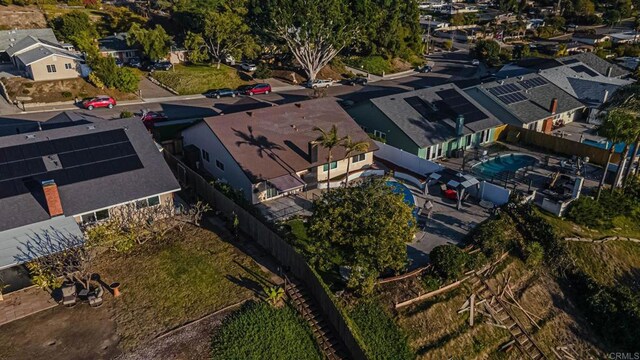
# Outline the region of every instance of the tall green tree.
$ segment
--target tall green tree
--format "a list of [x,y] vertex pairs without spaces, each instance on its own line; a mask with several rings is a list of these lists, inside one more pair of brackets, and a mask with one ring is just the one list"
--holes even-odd
[[387,270],[399,271],[404,268],[407,260],[406,244],[412,240],[415,231],[412,210],[403,200],[402,196],[394,194],[383,179],[369,179],[355,186],[344,188],[338,188],[326,193],[314,203],[314,212],[309,222],[309,234],[313,241],[314,262],[325,270],[335,266],[348,266],[352,271],[347,285],[363,294],[370,293],[380,273]]
[[344,0],[267,0],[264,5],[268,21],[268,29],[271,35],[285,43],[310,80],[315,80],[318,72],[325,66],[346,46],[352,43],[357,34],[356,27],[351,21],[351,14]]
[[622,18],[622,16],[619,10],[613,9],[611,9],[606,11],[603,15],[603,19],[606,24],[610,26],[610,28],[611,28],[620,22]]
[[[615,146],[613,146],[628,137],[630,127],[632,127],[633,117],[626,112],[621,110],[613,110],[608,112],[603,122],[598,131],[600,135],[605,137],[612,142],[603,174],[599,184],[596,199],[599,200],[606,177],[609,164],[615,151]],[[615,181],[611,188],[615,188]]]
[[341,145],[345,150],[345,157],[347,160],[347,165],[345,183],[345,187],[348,186],[350,167],[352,160],[352,156],[357,153],[363,153],[368,151],[369,147],[369,141],[354,141],[348,134],[344,139]]
[[480,40],[476,42],[474,50],[475,55],[480,59],[489,62],[495,62],[499,60],[500,51],[500,47],[499,43],[493,40]]
[[86,13],[78,10],[74,10],[53,19],[52,26],[58,37],[72,43],[77,48],[82,51],[91,51],[91,48],[96,48],[94,41],[98,36],[97,30],[95,25]]
[[243,56],[251,56],[255,54],[256,45],[249,26],[245,17],[247,13],[245,5],[233,7],[231,2],[214,10],[209,10],[204,15],[201,32],[197,33],[193,32],[188,33],[185,44],[190,51],[190,56],[193,61],[202,61],[209,59],[217,62],[218,69],[221,63],[228,55],[238,59]]
[[166,58],[167,54],[169,53],[172,42],[172,38],[166,32],[162,26],[157,25],[152,29],[145,29],[139,23],[134,23],[129,30],[127,40],[128,45],[137,45],[141,47],[143,53],[152,61],[157,61]]
[[327,176],[327,190],[330,190],[331,170],[331,164],[333,160],[333,149],[341,145],[345,138],[339,136],[336,125],[332,125],[331,129],[327,131],[318,127],[314,127],[314,131],[318,132],[320,134],[317,139],[311,143],[316,146],[321,146],[328,150],[327,163],[328,161]]

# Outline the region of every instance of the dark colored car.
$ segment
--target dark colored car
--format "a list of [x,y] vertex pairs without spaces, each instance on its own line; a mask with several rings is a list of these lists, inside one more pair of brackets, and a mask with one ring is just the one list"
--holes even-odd
[[432,67],[428,65],[426,65],[421,67],[417,70],[421,73],[428,73],[432,71]]
[[241,94],[247,95],[266,94],[270,93],[272,90],[270,85],[266,83],[257,83],[259,84],[248,85],[242,86],[238,88],[238,92]]
[[95,108],[105,107],[109,108],[113,108],[116,104],[116,100],[114,98],[107,96],[97,96],[97,97],[83,101],[82,105],[85,109],[92,110]]
[[218,98],[218,99],[222,97],[235,97],[239,94],[238,90],[235,90],[227,88],[224,88],[220,89],[210,90],[205,93],[204,94],[205,97],[210,98]]
[[154,124],[157,122],[162,121],[168,120],[168,117],[161,112],[149,111],[143,111],[141,116],[141,120],[142,120],[147,129],[152,129]]
[[133,57],[129,59],[128,65],[131,67],[139,68],[142,66],[142,62],[141,62],[140,58],[136,57]]
[[118,67],[122,67],[123,65],[123,61],[121,59],[117,58],[116,57],[115,62]]
[[359,85],[363,85],[361,86],[367,85],[368,81],[368,79],[364,77],[352,77],[354,78],[347,79],[345,82],[346,85],[350,85],[352,86]]
[[153,64],[153,69],[158,70],[162,70],[166,71],[171,69],[172,68],[172,64],[168,61],[161,61]]

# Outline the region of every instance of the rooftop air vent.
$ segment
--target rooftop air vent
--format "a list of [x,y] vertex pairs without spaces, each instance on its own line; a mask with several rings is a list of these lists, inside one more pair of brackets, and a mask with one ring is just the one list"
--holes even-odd
[[36,135],[34,134],[29,134],[24,138],[29,139],[35,139],[36,137]]

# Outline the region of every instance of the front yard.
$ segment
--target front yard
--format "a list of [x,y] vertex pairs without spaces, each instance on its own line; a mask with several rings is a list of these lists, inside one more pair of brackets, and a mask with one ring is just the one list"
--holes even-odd
[[[208,230],[189,225],[181,232],[175,230],[163,241],[150,242],[140,245],[128,254],[108,252],[100,256],[94,265],[94,272],[99,274],[103,283],[119,282],[122,295],[116,298],[107,293],[105,297],[105,304],[99,308],[91,308],[86,304],[79,304],[70,309],[59,307],[10,323],[0,328],[0,353],[8,359],[31,358],[41,358],[46,354],[49,359],[68,359],[72,351],[78,354],[89,354],[126,352],[136,348],[167,331],[244,300],[254,298],[265,283],[265,274],[253,260],[238,250],[225,239]],[[68,354],[62,350],[66,347],[73,347]],[[6,336],[18,333],[22,336]],[[84,358],[79,355],[71,358]]]
[[363,70],[369,73],[377,75],[390,74],[409,70],[420,64],[422,60],[418,58],[410,62],[399,58],[387,59],[381,56],[368,56],[366,57],[353,57],[345,58],[344,62],[354,68]]
[[204,65],[175,65],[174,68],[168,71],[156,71],[152,75],[155,79],[179,93],[180,95],[195,94],[201,94],[211,89],[224,88],[236,88],[241,85],[248,84],[253,82],[248,75],[244,75],[233,68],[222,64],[219,70],[216,66]]
[[37,82],[19,77],[1,79],[7,89],[12,100],[23,99],[25,103],[45,103],[67,101],[73,101],[76,97],[80,99],[102,95],[108,95],[114,97],[117,101],[126,100],[133,100],[137,98],[135,94],[127,93],[123,93],[114,89],[100,89],[94,86],[82,78],[48,81],[41,81]]

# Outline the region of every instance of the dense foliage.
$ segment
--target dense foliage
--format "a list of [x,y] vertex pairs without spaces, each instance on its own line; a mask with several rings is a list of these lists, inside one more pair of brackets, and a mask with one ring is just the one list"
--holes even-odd
[[80,50],[85,51],[90,51],[95,47],[92,43],[94,39],[98,36],[97,30],[95,25],[86,13],[78,10],[75,10],[58,17],[52,20],[52,27],[58,37],[71,43]]
[[474,52],[476,57],[481,60],[484,60],[491,65],[495,65],[499,64],[500,60],[500,47],[499,43],[493,40],[478,40],[474,48]]
[[138,89],[138,85],[140,80],[131,68],[117,66],[113,57],[103,57],[99,56],[90,60],[89,63],[92,68],[93,72],[100,80],[103,85],[109,88],[114,88],[124,92],[134,92]]
[[469,259],[469,255],[457,246],[449,244],[445,245],[441,245],[434,248],[430,254],[431,263],[432,263],[436,271],[442,276],[448,279],[456,279],[460,277],[465,269]]
[[411,241],[414,233],[414,220],[411,208],[404,203],[402,196],[393,193],[383,179],[369,179],[355,186],[337,188],[327,192],[314,203],[314,211],[309,223],[309,236],[314,240],[309,250],[313,255],[312,261],[316,262],[321,268],[326,269],[337,266],[348,266],[352,271],[348,286],[364,293],[370,292],[379,274],[387,270],[400,271],[406,264],[406,244]]
[[368,358],[375,360],[392,360],[413,359],[414,356],[409,346],[407,337],[380,304],[374,300],[366,300],[358,303],[353,309],[349,311],[349,315],[355,324],[360,335],[365,343]]
[[153,61],[157,61],[165,58],[169,52],[172,43],[172,39],[160,25],[156,25],[153,29],[145,29],[135,22],[131,27],[128,33],[127,41],[129,45],[134,45],[139,46],[146,57]]
[[322,359],[310,329],[298,316],[296,312],[290,307],[276,308],[272,307],[265,302],[248,305],[227,319],[220,330],[214,335],[212,350],[212,359],[218,359],[222,360],[235,359],[259,360],[264,359],[286,359],[291,360]]

